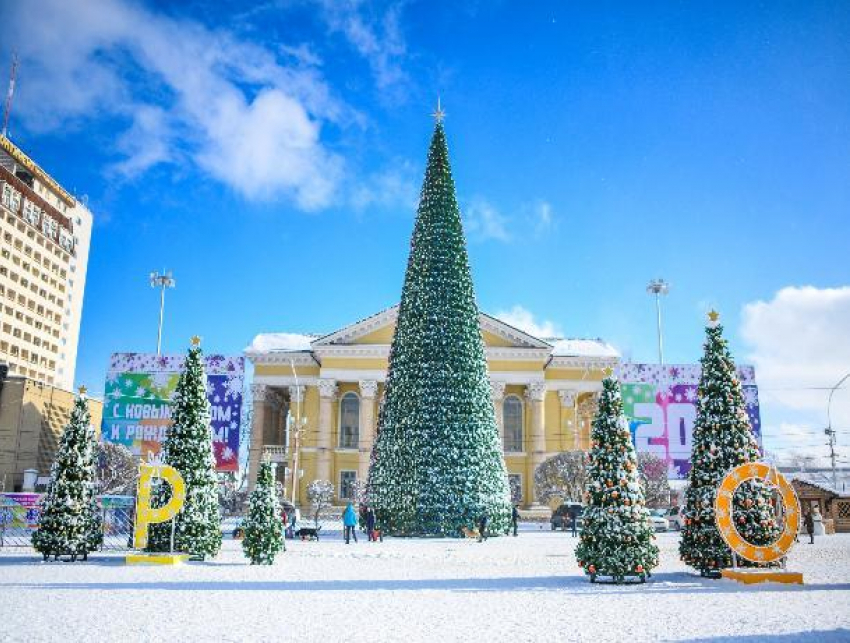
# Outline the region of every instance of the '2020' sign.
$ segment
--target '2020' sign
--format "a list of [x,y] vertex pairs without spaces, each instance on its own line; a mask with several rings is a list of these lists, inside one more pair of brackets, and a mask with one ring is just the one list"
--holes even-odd
[[[696,417],[696,402],[701,369],[699,365],[667,365],[626,363],[617,368],[617,374],[621,381],[624,410],[637,452],[652,452],[667,464],[669,479],[685,478],[690,468],[690,459],[693,429]],[[758,394],[752,367],[742,366],[737,370],[750,423],[756,439],[760,444],[760,420]]]

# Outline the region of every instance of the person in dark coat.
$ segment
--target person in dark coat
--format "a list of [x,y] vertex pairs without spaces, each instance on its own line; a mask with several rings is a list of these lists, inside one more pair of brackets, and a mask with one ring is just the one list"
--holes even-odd
[[806,510],[804,518],[804,523],[806,531],[810,538],[810,544],[814,544],[814,519],[812,514],[810,510]]
[[489,517],[485,511],[480,517],[478,522],[479,538],[479,542],[483,542],[487,537],[487,528],[489,521]]
[[376,518],[374,510],[370,507],[367,506],[365,513],[365,523],[369,542],[376,541],[375,533],[376,523]]
[[570,524],[572,536],[575,537],[577,536],[577,512],[575,509],[571,509],[569,513],[570,519]]
[[520,516],[517,504],[512,509],[511,523],[511,527],[513,530],[513,535],[515,538],[518,534],[518,523]]

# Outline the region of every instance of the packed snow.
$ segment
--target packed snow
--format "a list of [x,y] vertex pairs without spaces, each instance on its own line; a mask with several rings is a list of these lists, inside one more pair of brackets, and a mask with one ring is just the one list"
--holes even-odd
[[43,563],[31,550],[9,549],[0,552],[0,641],[138,641],[142,640],[203,641],[458,641],[704,641],[720,637],[777,643],[850,641],[850,533],[818,538],[813,546],[803,541],[792,551],[788,568],[804,572],[805,586],[769,584],[748,587],[731,581],[702,579],[678,561],[676,533],[658,534],[662,565],[646,585],[593,585],[578,571],[573,554],[577,537],[527,524],[517,537],[493,538],[484,543],[454,539],[394,539],[345,545],[338,531],[331,531],[319,542],[289,542],[273,567],[248,566],[238,542],[227,539],[217,560],[172,568],[125,566],[121,554],[94,554],[88,563]]

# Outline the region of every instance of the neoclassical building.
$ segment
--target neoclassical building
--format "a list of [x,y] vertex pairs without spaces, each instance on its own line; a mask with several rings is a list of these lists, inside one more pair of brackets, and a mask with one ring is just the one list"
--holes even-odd
[[[244,353],[254,365],[253,406],[249,460],[249,489],[253,486],[260,459],[267,457],[279,463],[278,474],[291,497],[292,471],[297,480],[294,496],[298,504],[306,503],[305,487],[313,480],[324,479],[334,482],[337,503],[353,497],[357,482],[366,480],[398,308],[394,306],[323,337],[282,333],[258,335]],[[588,448],[591,422],[605,371],[620,363],[617,351],[601,340],[537,338],[483,312],[479,318],[490,373],[492,397],[507,466],[516,500],[527,506],[534,502],[533,480],[536,467],[552,455],[562,451]]]

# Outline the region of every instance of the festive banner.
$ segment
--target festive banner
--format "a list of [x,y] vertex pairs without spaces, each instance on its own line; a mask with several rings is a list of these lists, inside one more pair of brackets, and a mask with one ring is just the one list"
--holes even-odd
[[[186,356],[168,356],[145,353],[117,353],[112,355],[106,381],[102,426],[102,440],[126,445],[132,452],[147,460],[150,453],[158,454],[171,421],[171,403]],[[218,471],[237,471],[241,414],[243,398],[244,358],[218,355],[205,356],[207,379],[207,395],[211,408],[211,421],[215,454]]]
[[[680,365],[636,364],[629,363],[618,366],[617,373],[621,383],[625,414],[628,421],[637,452],[650,452],[667,462],[669,479],[685,479],[689,470],[693,428],[696,417],[696,400],[701,369],[699,364]],[[753,366],[739,366],[738,373],[753,433],[761,446],[761,432],[758,393]]]
[[43,494],[35,493],[28,493],[11,492],[7,493],[0,493],[0,529],[9,530],[25,531],[30,534],[37,529],[40,515],[40,502]]

